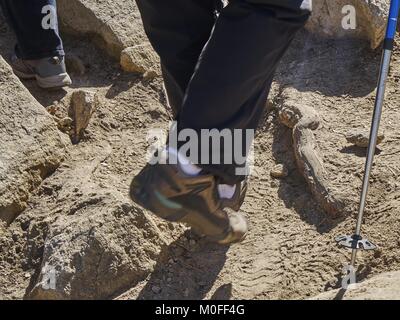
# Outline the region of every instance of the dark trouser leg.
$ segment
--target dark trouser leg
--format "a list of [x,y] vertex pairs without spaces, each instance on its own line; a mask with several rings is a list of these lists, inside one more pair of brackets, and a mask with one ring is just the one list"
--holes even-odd
[[[221,6],[220,0],[136,0],[141,13],[144,26],[150,41],[161,59],[164,81],[170,106],[173,110],[174,117],[178,118],[181,110],[185,93],[196,66],[200,54],[209,38],[215,22],[215,9]],[[154,178],[157,184],[152,184],[150,177],[157,176],[158,172],[165,172],[159,176],[165,177],[172,168],[168,166],[159,166],[158,170],[150,169],[148,165],[133,181],[131,187],[131,196],[134,201],[149,209],[161,217],[173,221],[186,222],[200,233],[213,237],[215,241],[225,237],[230,226],[228,216],[215,208],[208,207],[205,203],[191,200],[184,205],[185,211],[165,207],[165,203],[161,203],[155,198],[151,198],[153,191],[160,188],[160,184],[165,185],[164,179]],[[206,199],[212,199],[215,188],[215,181],[209,177],[204,177],[204,181],[198,184],[211,186],[195,193],[202,193]]]
[[221,6],[221,1],[217,0],[170,0],[166,1],[154,0],[136,0],[138,6],[141,14],[145,30],[154,48],[159,55],[161,59],[164,80],[169,102],[175,117],[177,117],[181,109],[185,92],[188,84],[192,76],[200,54],[209,37],[215,21],[215,9]]
[[[305,23],[310,13],[300,10],[293,10],[269,5],[270,0],[233,0],[222,10],[210,39],[202,53],[194,74],[187,89],[178,124],[180,130],[188,128],[198,131],[202,129],[256,129],[262,114],[274,72],[278,63],[288,47],[295,34]],[[242,180],[244,176],[238,176],[235,171],[240,164],[234,161],[234,165],[226,164],[201,165],[204,169],[222,178],[225,183],[232,184]],[[210,154],[225,152],[221,147],[210,148]],[[223,153],[220,159],[224,159]],[[243,135],[241,139],[245,141]]]
[[[50,57],[58,55],[63,56],[64,54],[62,41],[59,35],[57,20],[57,14],[53,15],[52,20],[48,19],[50,13],[49,8],[56,8],[56,0],[0,0],[0,4],[4,14],[15,33],[17,38],[16,52],[19,58],[28,60],[32,60]],[[55,24],[49,28],[51,21],[55,21]],[[45,27],[43,29],[42,21]]]
[[[214,10],[216,1],[206,0],[175,0],[171,1],[137,0],[147,34],[153,46],[160,56],[169,99],[181,130],[186,128],[198,131],[202,129],[246,129],[255,130],[261,117],[275,69],[297,31],[303,26],[309,15],[309,11],[301,10],[304,0],[286,1],[281,7],[279,1],[265,0],[231,0],[228,6],[222,10],[210,39],[210,33],[214,26]],[[243,176],[237,175],[236,169],[243,165],[235,162],[231,164],[200,165],[207,171],[221,178],[224,183],[233,184],[242,180]],[[209,149],[209,159],[216,153],[221,153],[221,160],[224,161],[223,150],[219,147]],[[240,141],[247,141],[242,135]]]

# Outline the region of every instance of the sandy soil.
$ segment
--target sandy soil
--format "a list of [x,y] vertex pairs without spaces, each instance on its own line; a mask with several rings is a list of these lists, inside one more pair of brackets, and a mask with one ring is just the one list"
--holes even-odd
[[[208,244],[182,228],[164,230],[170,244],[160,256],[162,257],[149,277],[123,293],[116,293],[115,299],[304,299],[339,286],[342,266],[349,260],[349,253],[337,247],[333,239],[340,234],[352,233],[355,222],[354,215],[332,220],[314,201],[304,180],[297,171],[292,149],[291,130],[280,124],[277,118],[276,109],[272,108],[264,117],[255,145],[256,157],[256,168],[250,182],[250,189],[243,210],[249,220],[251,230],[244,244],[226,248]],[[147,130],[160,127],[165,129],[171,113],[164,109],[165,101],[160,77],[150,81],[135,75],[121,73],[117,64],[85,41],[67,37],[65,43],[67,50],[80,57],[86,65],[87,73],[83,76],[73,75],[74,87],[63,92],[46,92],[38,89],[33,81],[24,82],[36,99],[52,113],[64,113],[68,105],[71,90],[83,87],[97,92],[100,103],[84,140],[79,145],[70,145],[67,159],[50,180],[64,184],[60,177],[74,179],[72,168],[97,163],[92,172],[94,179],[127,195],[129,182],[144,164],[145,139]],[[281,89],[285,86],[293,86],[301,92],[313,94],[303,102],[313,106],[322,118],[322,126],[316,133],[321,156],[334,188],[356,205],[360,188],[366,151],[349,145],[343,136],[352,128],[368,128],[373,108],[375,85],[379,69],[380,52],[371,52],[367,43],[347,40],[329,41],[318,39],[305,32],[298,36],[278,72],[271,97],[273,104],[278,102]],[[387,98],[382,123],[386,138],[377,154],[373,174],[364,231],[380,248],[373,253],[363,253],[359,256],[361,280],[382,272],[400,269],[399,229],[400,221],[397,210],[400,199],[400,149],[397,128],[400,118],[398,107],[400,96],[398,85],[400,74],[399,52],[396,50],[387,91]],[[29,287],[29,276],[23,276],[38,264],[34,257],[27,265],[16,244],[14,253],[0,253],[10,260],[1,282],[4,298],[22,298]],[[41,221],[57,206],[69,203],[58,195],[56,186],[45,181],[23,215]],[[289,177],[280,180],[270,177],[270,168],[282,162],[289,170]],[[11,51],[10,36],[6,30],[0,28],[0,47],[0,53],[5,56]],[[11,225],[9,232],[19,234]]]

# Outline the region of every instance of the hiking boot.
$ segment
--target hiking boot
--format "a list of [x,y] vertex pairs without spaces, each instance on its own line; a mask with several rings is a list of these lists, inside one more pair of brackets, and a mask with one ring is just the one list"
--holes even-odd
[[147,164],[145,168],[133,179],[130,189],[130,195],[133,201],[152,212],[163,219],[173,222],[182,222],[187,224],[193,228],[196,232],[206,236],[211,240],[226,245],[243,241],[247,232],[247,221],[241,214],[237,213],[228,214],[224,208],[224,203],[219,197],[217,187],[218,185],[214,176],[210,175],[205,175],[189,176],[182,172],[179,165],[167,164],[157,164],[153,165]]
[[24,60],[19,58],[14,54],[11,58],[11,65],[15,74],[22,79],[35,79],[41,88],[49,89],[66,87],[71,85],[72,83],[71,79],[66,71],[64,57],[60,56],[56,56],[52,57],[35,60]]

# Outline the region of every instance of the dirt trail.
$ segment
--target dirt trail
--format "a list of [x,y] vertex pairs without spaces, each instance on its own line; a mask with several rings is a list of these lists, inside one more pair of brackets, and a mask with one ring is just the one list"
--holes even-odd
[[[344,217],[334,220],[327,216],[315,203],[303,179],[297,171],[292,150],[291,132],[277,121],[276,111],[272,110],[265,118],[256,140],[256,171],[251,180],[251,189],[243,209],[250,221],[251,231],[247,240],[240,246],[233,247],[226,251],[204,245],[192,250],[184,249],[179,257],[173,251],[171,263],[159,265],[149,279],[120,298],[178,298],[303,299],[338,286],[341,281],[340,271],[349,258],[349,254],[336,246],[333,240],[336,235],[351,234],[355,223],[354,217]],[[278,73],[271,99],[278,105],[280,88],[293,85],[299,92],[312,93],[312,100],[304,99],[304,103],[313,106],[322,118],[322,126],[316,133],[320,154],[333,187],[347,198],[349,204],[356,208],[366,150],[349,146],[344,137],[351,128],[369,127],[373,106],[374,90],[379,64],[379,52],[371,53],[366,43],[350,41],[321,41],[304,32],[296,40]],[[359,255],[360,269],[359,281],[383,271],[398,269],[398,241],[399,219],[396,212],[399,187],[397,179],[399,174],[396,125],[399,114],[395,108],[399,98],[397,86],[398,58],[395,54],[382,128],[386,135],[386,140],[377,156],[370,196],[365,231],[381,248],[373,254],[365,253]],[[270,169],[278,163],[284,164],[290,172],[289,177],[282,180],[275,180],[270,177]],[[163,288],[157,295],[158,288]]]
[[[342,264],[348,262],[349,254],[336,246],[332,239],[339,234],[353,232],[354,216],[332,220],[315,203],[304,180],[297,171],[292,148],[291,130],[281,125],[274,108],[264,116],[256,142],[256,168],[250,182],[250,189],[243,210],[250,222],[250,234],[242,245],[226,248],[206,243],[182,227],[174,228],[154,218],[167,243],[160,255],[153,272],[141,282],[133,284],[110,298],[127,299],[304,299],[338,286]],[[46,181],[30,202],[30,207],[22,214],[27,220],[44,221],[59,208],[68,207],[79,194],[63,193],[62,190],[87,189],[95,194],[102,193],[97,188],[112,189],[127,201],[128,186],[131,179],[145,163],[146,131],[153,128],[166,128],[170,115],[164,108],[165,103],[161,79],[146,80],[139,76],[119,72],[119,66],[86,41],[67,37],[65,44],[68,51],[80,57],[87,66],[87,73],[82,76],[73,75],[74,87],[64,92],[47,92],[39,90],[32,81],[23,82],[39,102],[49,110],[64,112],[69,104],[71,90],[83,87],[97,92],[99,104],[85,138],[79,145],[68,145],[68,157],[62,166]],[[301,92],[312,92],[312,100],[304,100],[319,112],[323,124],[316,134],[321,154],[334,187],[346,195],[353,204],[357,203],[365,154],[365,150],[348,146],[344,136],[351,127],[368,127],[372,114],[374,90],[379,64],[379,52],[371,53],[367,42],[318,40],[305,32],[298,36],[277,75],[271,98],[275,106],[279,103],[281,86],[294,86]],[[400,221],[397,209],[400,198],[400,149],[397,128],[400,119],[398,82],[400,78],[399,52],[396,50],[387,93],[388,97],[382,122],[386,137],[376,158],[364,231],[381,248],[374,253],[363,253],[359,258],[362,279],[381,272],[400,269],[399,229]],[[7,288],[2,295],[7,298],[22,298],[30,284],[20,254],[14,253],[9,264],[15,267],[7,270],[1,284]],[[270,177],[270,171],[277,163],[283,163],[289,171],[289,177],[279,180]],[[10,42],[1,40],[0,53],[4,56],[11,51]],[[36,268],[41,255],[38,251],[30,268]],[[10,39],[10,34],[0,28],[0,39]],[[11,226],[8,232],[17,234],[17,227]]]

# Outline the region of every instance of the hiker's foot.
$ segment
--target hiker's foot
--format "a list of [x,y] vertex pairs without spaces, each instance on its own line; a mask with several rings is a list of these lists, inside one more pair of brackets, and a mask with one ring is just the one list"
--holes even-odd
[[58,56],[34,60],[24,60],[19,58],[14,54],[11,58],[11,65],[15,74],[22,79],[35,79],[41,88],[50,89],[60,88],[72,85],[71,79],[66,70],[64,57]]
[[230,216],[224,209],[225,206],[219,195],[218,189],[218,185],[214,176],[210,175],[201,175],[191,176],[184,173],[178,164],[159,164],[151,165],[149,164],[133,179],[130,190],[130,195],[133,201],[145,208],[151,211],[160,217],[173,222],[182,222],[187,224],[200,234],[205,235],[211,240],[225,245],[240,242],[245,238],[247,231],[247,220],[239,213],[232,213]]
[[245,218],[239,213],[235,212],[230,215],[229,216],[230,231],[227,234],[225,238],[217,242],[220,244],[225,245],[227,245],[242,242],[245,238],[247,234],[248,228],[247,222]]

